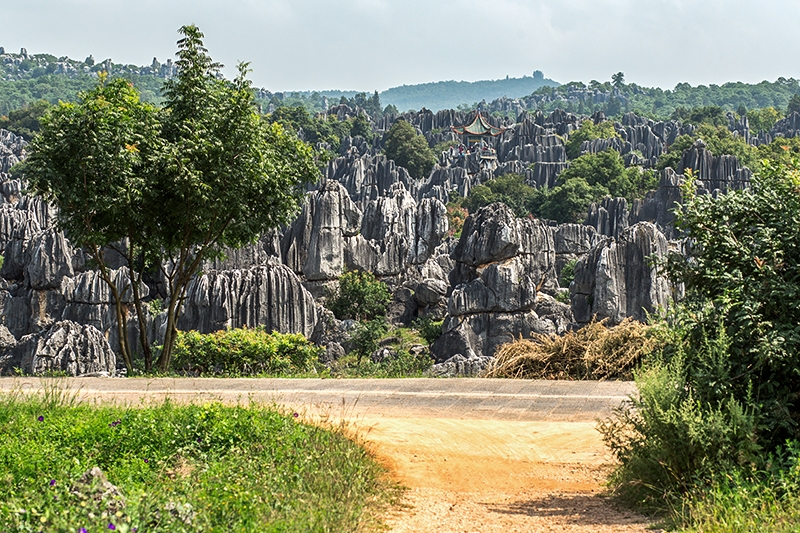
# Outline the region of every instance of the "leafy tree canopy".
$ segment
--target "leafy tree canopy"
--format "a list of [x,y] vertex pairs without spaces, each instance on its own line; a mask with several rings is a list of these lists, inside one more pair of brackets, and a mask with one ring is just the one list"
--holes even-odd
[[397,120],[390,129],[385,138],[385,150],[386,156],[407,169],[412,177],[419,179],[427,177],[437,160],[424,137],[417,134],[413,126],[404,120]]
[[561,172],[558,179],[561,184],[565,183],[572,179],[583,178],[591,186],[599,185],[606,189],[611,196],[628,198],[630,200],[643,197],[645,193],[656,186],[652,173],[644,173],[640,167],[626,168],[623,160],[619,153],[610,149],[596,154],[585,154],[571,162],[570,167]]
[[523,217],[529,214],[539,214],[544,196],[544,192],[525,183],[524,176],[517,174],[505,174],[472,189],[468,197],[462,200],[461,205],[471,212],[475,212],[482,207],[497,202],[502,202],[511,208],[517,217]]
[[[164,84],[165,106],[162,111],[142,102],[130,82],[101,79],[100,85],[82,97],[78,104],[61,104],[42,119],[42,131],[33,141],[26,171],[33,189],[59,208],[59,222],[77,243],[90,249],[115,298],[123,357],[131,369],[131,350],[127,345],[119,291],[105,265],[102,247],[127,239],[126,247],[121,249],[134,279],[133,294],[140,325],[145,321],[138,286],[147,267],[160,265],[167,289],[167,333],[156,365],[163,371],[168,369],[177,331],[176,320],[189,283],[205,259],[220,255],[226,247],[236,248],[255,240],[261,233],[289,221],[303,197],[303,184],[317,178],[310,147],[284,132],[280,124],[265,124],[258,115],[245,64],[239,65],[239,75],[232,81],[225,80],[202,44],[203,35],[195,25],[180,28],[178,75]],[[140,336],[148,370],[150,363],[146,335]]]
[[[692,310],[684,327],[689,345],[723,346],[725,352],[712,358],[687,360],[688,378],[695,402],[717,406],[733,397],[758,420],[757,442],[764,450],[773,450],[788,438],[800,438],[800,330],[800,233],[796,230],[800,216],[800,163],[794,158],[787,163],[767,163],[755,177],[751,189],[729,192],[721,196],[697,195],[689,185],[684,190],[685,208],[676,212],[677,222],[694,243],[689,257],[675,256],[669,268],[671,275],[684,283],[687,291],[686,305]],[[688,355],[704,353],[699,349]]]
[[24,138],[29,142],[40,129],[40,120],[51,105],[45,100],[39,100],[28,105],[21,109],[12,111],[6,116],[0,116],[0,128],[10,131]]
[[599,124],[595,124],[592,120],[585,120],[581,125],[579,129],[571,133],[566,143],[566,148],[567,154],[570,159],[574,159],[580,156],[581,144],[585,141],[597,139],[606,139],[620,137],[615,130],[613,122],[609,121],[604,121]]
[[754,132],[763,131],[770,131],[778,120],[784,118],[782,113],[775,108],[771,106],[761,109],[749,111],[745,113],[749,123],[750,130]]

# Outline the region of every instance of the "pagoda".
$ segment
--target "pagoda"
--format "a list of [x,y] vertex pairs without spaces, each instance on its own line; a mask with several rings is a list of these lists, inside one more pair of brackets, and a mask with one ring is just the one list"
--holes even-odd
[[478,112],[473,120],[469,125],[461,126],[453,126],[452,131],[457,134],[463,136],[463,143],[469,153],[477,154],[478,162],[478,167],[483,170],[496,167],[497,156],[495,151],[492,147],[491,138],[499,136],[507,130],[504,128],[499,128],[492,125]]

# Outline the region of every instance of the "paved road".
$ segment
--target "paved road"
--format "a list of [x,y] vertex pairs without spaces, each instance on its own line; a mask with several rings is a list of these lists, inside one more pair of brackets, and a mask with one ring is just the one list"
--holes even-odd
[[397,418],[408,417],[431,417],[472,420],[559,421],[564,422],[592,421],[606,416],[636,390],[632,382],[605,382],[481,379],[290,379],[146,378],[117,379],[101,378],[43,379],[35,378],[0,378],[0,391],[19,389],[30,391],[39,389],[45,384],[57,384],[75,391],[84,399],[102,398],[137,403],[142,399],[158,399],[169,397],[177,401],[199,401],[215,399],[228,402],[245,401],[273,402],[295,407],[305,406],[328,407],[334,413],[345,411],[348,416],[360,416]]

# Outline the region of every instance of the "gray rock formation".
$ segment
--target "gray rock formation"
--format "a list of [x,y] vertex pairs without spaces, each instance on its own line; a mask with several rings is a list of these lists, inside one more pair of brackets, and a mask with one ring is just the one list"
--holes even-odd
[[116,368],[116,357],[108,342],[98,330],[90,325],[82,325],[69,321],[61,321],[55,323],[48,329],[38,333],[25,336],[12,348],[0,357],[0,374],[14,373],[14,369],[19,369],[26,374],[39,374],[57,372],[63,372],[71,376],[100,375],[114,375]]
[[555,265],[556,259],[553,228],[540,221],[515,218],[508,206],[493,203],[467,218],[461,237],[452,254],[456,264],[450,274],[450,284],[453,288],[448,301],[448,313],[443,326],[443,334],[431,348],[437,361],[442,362],[456,354],[461,354],[469,358],[476,356],[491,356],[500,345],[521,335],[526,336],[533,332],[555,332],[566,324],[555,325],[548,317],[540,317],[535,311],[540,291],[554,293],[558,290]]
[[704,141],[698,139],[692,147],[683,153],[681,161],[677,170],[678,174],[685,174],[687,170],[691,170],[704,189],[710,192],[717,190],[723,192],[742,189],[749,187],[752,174],[749,168],[740,166],[736,157],[729,155],[714,156],[707,148]]
[[633,203],[629,217],[629,221],[633,224],[644,221],[654,223],[663,234],[669,239],[677,239],[678,235],[674,225],[674,211],[682,205],[683,199],[681,188],[683,177],[678,175],[674,170],[668,167],[662,171],[661,178],[657,189],[651,192],[642,200],[638,200]]
[[615,237],[627,229],[629,225],[629,216],[627,202],[626,198],[617,198],[605,197],[600,204],[592,203],[589,208],[587,218],[585,224],[594,228],[598,234],[608,236]]
[[193,280],[188,287],[183,312],[177,324],[180,330],[195,330],[206,333],[228,328],[264,326],[267,330],[285,333],[301,333],[310,339],[317,325],[317,308],[313,298],[293,272],[284,265],[273,263],[244,270],[216,271],[201,275]]
[[487,369],[493,358],[486,356],[474,356],[468,357],[460,354],[456,354],[445,361],[432,366],[428,373],[429,376],[434,377],[451,378],[456,377],[472,377],[479,376]]
[[594,316],[599,320],[608,318],[611,324],[617,324],[629,316],[645,322],[647,314],[655,311],[660,307],[668,306],[672,293],[668,281],[654,261],[665,259],[669,251],[668,240],[652,223],[642,222],[627,229],[616,238],[606,238],[598,242],[586,256],[578,262],[575,268],[575,278],[570,287],[571,302],[575,320],[581,323],[588,323]]

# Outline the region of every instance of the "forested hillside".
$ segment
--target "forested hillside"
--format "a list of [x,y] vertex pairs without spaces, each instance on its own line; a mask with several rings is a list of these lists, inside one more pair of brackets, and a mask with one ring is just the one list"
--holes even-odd
[[[490,113],[515,117],[523,111],[551,112],[557,108],[584,115],[602,111],[609,117],[618,117],[630,111],[655,119],[686,119],[689,109],[714,106],[743,115],[754,110],[773,108],[782,114],[786,112],[792,98],[800,92],[800,80],[779,77],[775,82],[763,81],[757,84],[730,82],[722,85],[694,86],[681,82],[672,89],[650,88],[626,82],[622,72],[614,74],[611,81],[572,82],[562,85],[545,77],[541,71],[535,71],[532,76],[472,82],[445,81],[395,87],[379,93],[334,90],[320,91],[273,92],[263,88],[256,89],[256,100],[266,113],[283,106],[303,106],[310,112],[320,112],[340,103],[366,108],[370,105],[391,111],[457,109],[480,108]],[[100,72],[108,72],[110,78],[125,77],[136,85],[145,101],[159,101],[162,82],[175,74],[175,65],[169,59],[162,63],[156,59],[148,66],[117,64],[108,59],[98,62],[91,56],[81,61],[49,54],[8,53],[0,46],[0,117],[40,100],[51,102],[74,100],[78,92],[92,88]],[[768,129],[781,117],[771,111],[761,118],[749,113],[749,120]],[[800,95],[795,103],[800,107]]]

